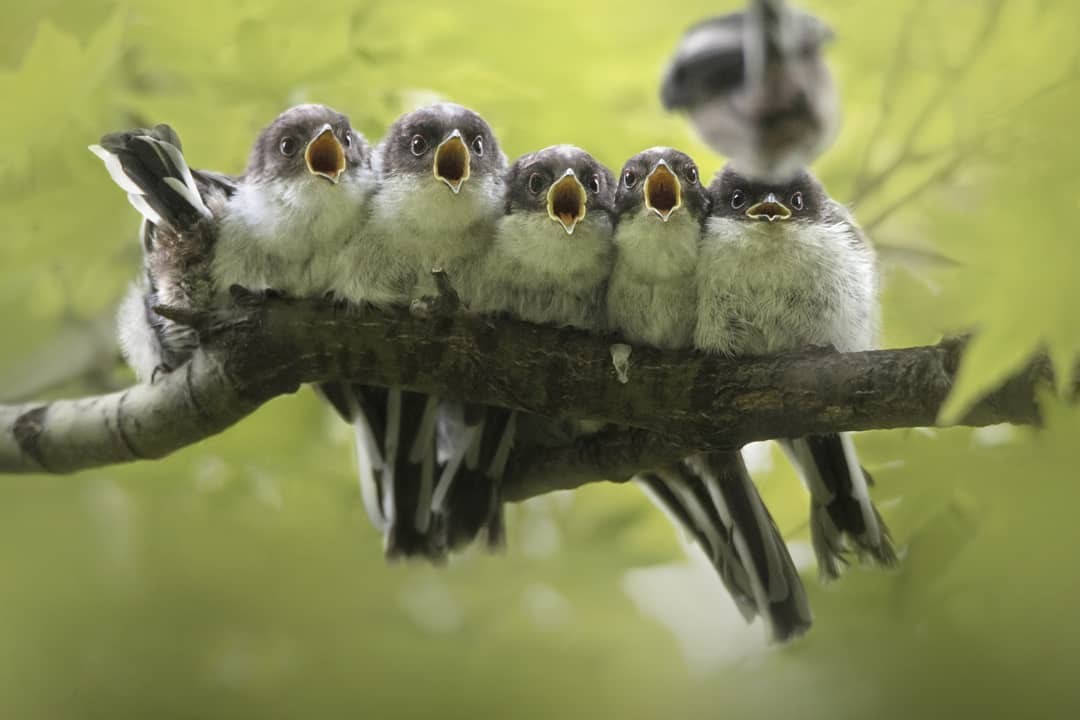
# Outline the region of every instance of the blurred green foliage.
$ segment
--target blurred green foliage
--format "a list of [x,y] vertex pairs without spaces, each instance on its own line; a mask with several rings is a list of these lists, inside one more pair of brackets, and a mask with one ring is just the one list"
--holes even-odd
[[[807,571],[817,627],[788,649],[765,648],[760,627],[745,628],[699,557],[685,554],[664,518],[632,487],[594,487],[512,508],[511,547],[504,557],[464,556],[445,569],[386,565],[360,506],[348,433],[308,392],[277,400],[229,432],[160,462],[91,471],[74,478],[0,478],[0,717],[696,717],[1075,717],[1080,703],[1073,672],[1080,634],[1076,559],[1080,415],[1048,396],[1046,429],[914,430],[863,434],[859,446],[877,480],[875,496],[907,556],[896,574],[853,571],[837,585],[821,588]],[[491,120],[511,156],[558,141],[580,144],[614,167],[640,148],[665,143],[685,148],[708,170],[721,164],[656,102],[658,72],[683,27],[736,3],[519,2],[115,2],[107,0],[8,2],[0,29],[0,280],[0,389],[9,395],[44,384],[34,376],[94,354],[93,372],[61,392],[91,392],[118,382],[109,353],[86,351],[138,264],[134,214],[85,146],[107,130],[166,120],[179,130],[193,165],[238,172],[256,130],[288,104],[311,99],[341,108],[372,139],[403,109],[434,95],[471,105]],[[954,415],[1038,349],[1048,349],[1064,382],[1080,348],[1077,212],[1078,4],[1069,0],[876,3],[820,0],[806,3],[835,26],[839,38],[830,55],[844,91],[846,129],[818,169],[835,195],[850,201],[879,244],[886,267],[885,345],[934,342],[941,333],[979,329],[947,414]],[[806,496],[778,453],[765,449],[754,461],[764,496],[804,557]]]

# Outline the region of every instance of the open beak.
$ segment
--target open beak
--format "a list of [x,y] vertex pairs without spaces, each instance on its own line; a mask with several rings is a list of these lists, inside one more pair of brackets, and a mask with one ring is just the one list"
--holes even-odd
[[433,172],[436,179],[443,181],[455,194],[459,192],[463,183],[470,178],[470,152],[459,130],[456,129],[437,146],[434,158]]
[[764,201],[757,203],[748,208],[746,212],[746,216],[751,219],[758,220],[766,220],[770,222],[778,220],[788,220],[792,215],[791,210],[778,200],[774,193],[770,193]]
[[309,173],[326,178],[333,183],[337,183],[340,176],[346,169],[346,155],[342,145],[335,135],[331,126],[327,123],[309,143],[305,151],[305,160]]
[[586,206],[587,196],[585,188],[576,176],[572,169],[567,169],[563,176],[550,186],[547,196],[547,210],[550,218],[560,223],[568,234],[572,234],[577,224],[586,217]]
[[666,161],[661,159],[646,178],[643,187],[645,206],[650,210],[654,212],[665,222],[669,219],[673,212],[682,206],[681,182],[671,170]]

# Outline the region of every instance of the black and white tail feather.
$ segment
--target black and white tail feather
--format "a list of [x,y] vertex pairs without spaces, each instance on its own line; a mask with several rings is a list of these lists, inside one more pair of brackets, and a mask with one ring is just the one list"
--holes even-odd
[[432,512],[432,499],[437,469],[435,434],[437,399],[431,396],[393,388],[387,393],[386,431],[384,449],[386,461],[384,475],[389,497],[390,521],[386,536],[386,551],[389,558],[423,556],[434,561],[442,561],[447,553],[445,537]]
[[438,467],[435,437],[438,403],[434,397],[395,388],[387,389],[340,383],[325,383],[317,387],[319,391],[354,429],[361,496],[370,521],[384,535],[384,551],[390,559],[421,557],[437,563],[444,561],[447,554],[447,539],[441,520],[432,510]]
[[677,464],[636,478],[650,496],[706,552],[743,616],[749,621],[761,615],[771,639],[776,642],[787,642],[804,634],[812,624],[812,617],[804,586],[780,533],[756,489],[739,452],[696,454]]
[[433,513],[440,519],[450,550],[461,549],[479,538],[491,550],[501,549],[505,543],[505,530],[501,493],[501,485],[515,437],[517,413],[510,410],[443,400],[439,406],[438,447],[442,472],[432,500]]
[[[132,284],[119,309],[118,328],[121,350],[141,381],[150,381],[158,371],[173,369],[184,363],[198,345],[194,331],[177,325],[153,312],[155,304],[194,305],[206,293],[200,289],[198,265],[209,262],[207,254],[208,233],[200,232],[215,216],[210,206],[232,195],[236,188],[234,179],[218,173],[191,170],[184,158],[180,138],[170,126],[161,124],[151,129],[139,129],[106,135],[89,149],[102,160],[113,181],[126,192],[129,201],[142,217],[139,236],[144,255],[144,278]],[[160,241],[163,234],[167,236],[167,242]]]
[[202,198],[202,192],[184,158],[179,137],[170,126],[162,124],[148,130],[141,129],[105,135],[98,144],[90,146],[89,150],[102,159],[113,181],[128,193],[128,200],[146,221],[155,226],[166,224],[178,230],[192,226],[202,218],[211,219],[212,213]]
[[505,536],[500,486],[514,438],[516,414],[508,410],[453,402],[414,392],[326,382],[317,389],[354,429],[361,496],[371,523],[384,535],[384,549],[388,558],[423,558],[436,563],[444,562],[449,552],[462,549],[480,537],[491,550],[503,548]]
[[324,383],[315,387],[320,393],[353,428],[354,440],[362,504],[373,526],[383,535],[387,530],[392,509],[388,504],[391,500],[383,488],[383,471],[385,464],[381,439],[384,434],[383,410],[386,406],[388,390],[340,383]]
[[897,556],[888,530],[870,498],[869,489],[871,482],[869,476],[859,463],[851,436],[845,433],[833,433],[779,441],[785,452],[802,477],[811,497],[811,536],[822,580],[838,579],[851,551],[861,560],[868,559],[879,566],[888,568],[897,565]]

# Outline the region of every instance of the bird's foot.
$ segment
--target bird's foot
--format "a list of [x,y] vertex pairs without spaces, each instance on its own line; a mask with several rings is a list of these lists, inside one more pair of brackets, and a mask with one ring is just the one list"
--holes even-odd
[[410,306],[410,313],[415,317],[422,319],[448,319],[462,309],[462,303],[459,295],[452,285],[445,271],[440,268],[434,268],[431,273],[436,285],[437,294],[433,296],[429,295],[413,300]]

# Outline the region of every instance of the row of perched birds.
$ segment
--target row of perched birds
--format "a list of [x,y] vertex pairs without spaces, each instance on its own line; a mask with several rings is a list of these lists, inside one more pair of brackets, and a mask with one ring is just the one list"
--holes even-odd
[[[510,315],[523,321],[618,333],[629,343],[700,350],[737,356],[823,345],[846,351],[870,349],[875,341],[878,284],[873,250],[852,217],[807,171],[784,183],[754,182],[727,166],[707,187],[692,158],[674,149],[659,146],[631,156],[617,177],[582,148],[564,144],[525,154],[509,165],[489,124],[475,112],[455,104],[436,104],[402,115],[373,148],[342,113],[317,104],[287,109],[257,136],[245,173],[237,177],[188,168],[178,136],[167,126],[107,135],[93,148],[141,215],[146,276],[133,286],[120,309],[119,332],[124,354],[142,382],[181,366],[199,344],[194,332],[154,313],[155,305],[203,308],[228,304],[235,285],[250,291],[390,306],[436,293],[431,269],[441,268],[472,311]],[[504,538],[500,483],[512,449],[560,444],[595,428],[403,391],[330,382],[319,389],[355,430],[363,502],[390,555],[438,558],[477,540],[498,547]],[[805,591],[784,543],[738,452],[704,452],[667,467],[643,469],[638,482],[705,551],[747,619],[760,615],[777,641],[800,635],[812,622]],[[850,553],[886,566],[896,561],[889,535],[869,497],[868,482],[849,437],[830,433],[781,442],[810,489],[812,541],[823,577],[835,578]]]

